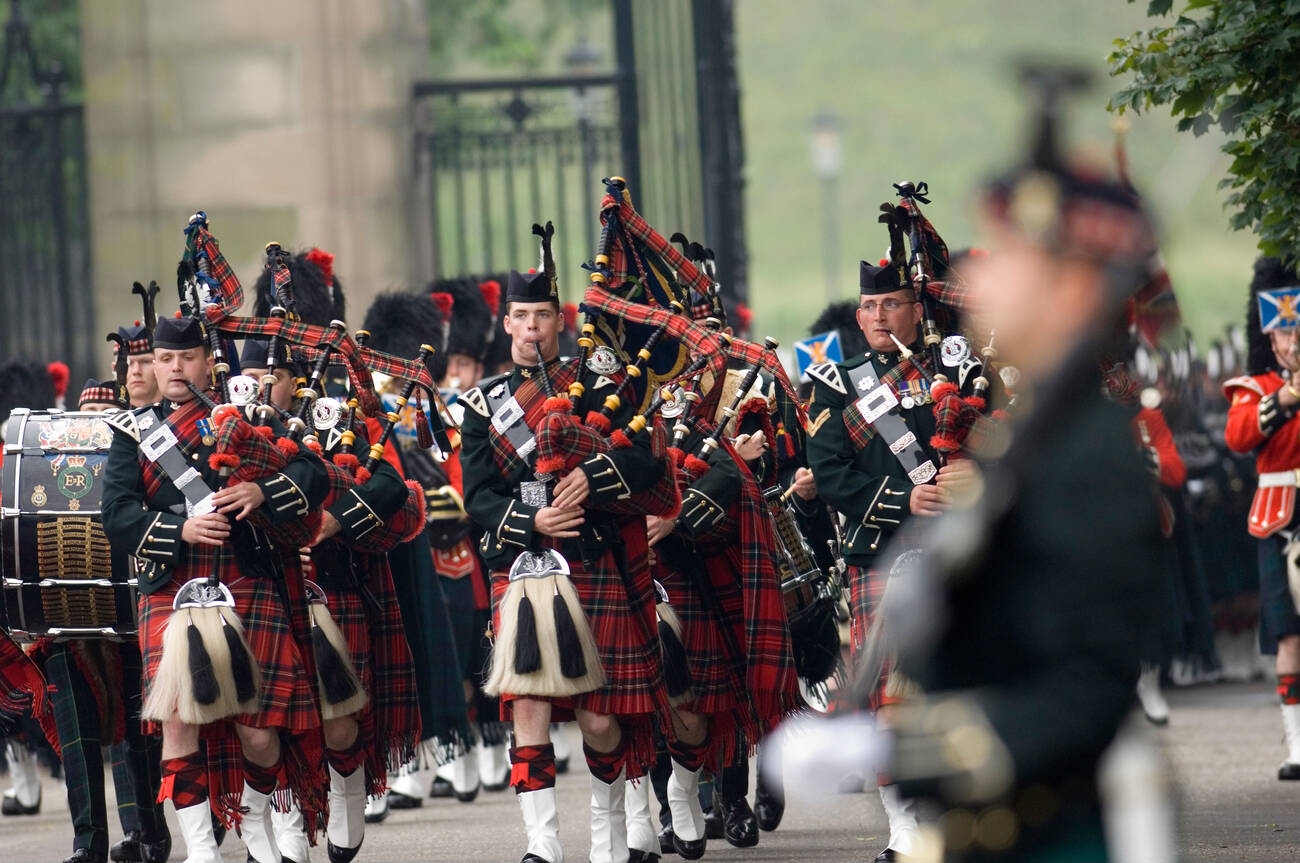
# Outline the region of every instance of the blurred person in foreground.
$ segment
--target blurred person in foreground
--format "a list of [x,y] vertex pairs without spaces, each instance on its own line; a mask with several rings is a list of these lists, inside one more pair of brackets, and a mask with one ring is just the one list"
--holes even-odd
[[1000,357],[1018,366],[1028,408],[982,453],[983,489],[961,500],[927,532],[913,578],[900,580],[901,602],[884,601],[903,670],[925,694],[899,711],[889,769],[904,795],[918,800],[925,825],[913,854],[919,859],[1109,859],[1097,774],[1100,760],[1133,706],[1139,663],[1150,637],[1145,628],[1161,609],[1160,532],[1154,498],[1138,492],[1150,483],[1129,426],[1134,411],[1104,397],[1099,362],[1124,341],[1125,304],[1143,281],[1152,241],[1150,228],[1129,191],[1096,172],[1067,165],[1055,146],[1055,113],[1061,91],[1074,86],[1069,73],[1040,69],[1027,77],[1044,95],[1029,162],[988,189],[980,204],[992,251],[967,269],[983,321],[998,333]]

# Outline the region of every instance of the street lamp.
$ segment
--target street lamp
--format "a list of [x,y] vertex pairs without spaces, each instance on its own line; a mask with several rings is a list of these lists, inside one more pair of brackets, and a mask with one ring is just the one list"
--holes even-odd
[[837,186],[842,167],[841,126],[838,116],[823,109],[812,118],[810,144],[813,172],[820,182],[822,188],[824,272],[827,302],[833,302],[838,294],[839,230]]

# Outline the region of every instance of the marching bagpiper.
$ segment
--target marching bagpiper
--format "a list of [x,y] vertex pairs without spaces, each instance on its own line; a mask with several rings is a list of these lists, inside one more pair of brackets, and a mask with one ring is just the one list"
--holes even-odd
[[558,337],[563,325],[548,238],[544,236],[545,266],[536,274],[511,273],[507,288],[505,325],[516,367],[510,374],[489,379],[464,395],[463,461],[466,509],[484,531],[480,549],[493,574],[495,644],[487,691],[501,695],[514,719],[511,781],[518,795],[527,834],[526,863],[562,863],[555,784],[555,755],[549,732],[551,721],[571,712],[581,728],[591,780],[592,863],[620,863],[628,858],[624,803],[625,779],[641,775],[654,758],[654,732],[667,726],[668,705],[661,674],[653,586],[648,569],[644,506],[634,515],[615,507],[652,488],[664,477],[664,461],[639,434],[631,446],[573,455],[577,465],[551,485],[534,452],[543,420],[574,407],[554,395],[576,381],[584,388],[577,409],[596,408],[613,389],[618,364],[600,370],[558,360]]
[[[211,388],[214,359],[198,317],[161,318],[154,333],[155,369],[162,401],[155,407],[114,414],[109,419],[115,435],[105,467],[103,526],[114,544],[139,558],[139,625],[147,716],[163,725],[162,797],[173,800],[187,845],[187,863],[210,863],[219,859],[211,812],[227,823],[238,821],[242,795],[243,835],[251,855],[262,863],[280,858],[270,831],[268,808],[282,766],[298,767],[282,759],[292,733],[318,731],[321,722],[310,683],[298,670],[305,667],[277,590],[274,555],[248,553],[258,542],[264,550],[266,535],[303,521],[322,501],[327,489],[325,469],[311,451],[301,447],[279,470],[267,471],[263,478],[222,487],[224,479],[210,461],[216,441],[209,411],[199,396]],[[227,653],[237,657],[238,628],[223,608],[213,642],[197,631],[200,615],[216,605],[228,599],[246,632],[255,667],[218,668],[211,660],[213,645],[228,644]],[[289,783],[298,797],[315,799],[309,763]],[[172,611],[180,587],[193,581],[205,588],[189,592],[194,603]],[[204,723],[182,719],[182,713],[193,718],[225,713],[230,722]],[[161,673],[176,680],[180,695],[160,689]],[[164,647],[189,643],[189,667],[165,667],[185,662],[185,654]],[[210,770],[199,743],[204,737],[219,769]],[[260,523],[262,539],[251,533],[250,520]],[[242,772],[245,786],[230,788]],[[231,758],[234,739],[242,758]]]

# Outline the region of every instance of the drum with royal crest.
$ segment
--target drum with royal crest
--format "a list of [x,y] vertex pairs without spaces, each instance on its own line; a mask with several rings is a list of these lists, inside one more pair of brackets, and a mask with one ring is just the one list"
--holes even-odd
[[31,641],[44,636],[59,638],[134,638],[137,630],[135,580],[124,565],[118,574],[113,571],[109,541],[103,529],[100,512],[105,463],[113,436],[101,413],[18,408],[11,413],[5,437],[3,467],[0,471],[0,625],[18,641]]

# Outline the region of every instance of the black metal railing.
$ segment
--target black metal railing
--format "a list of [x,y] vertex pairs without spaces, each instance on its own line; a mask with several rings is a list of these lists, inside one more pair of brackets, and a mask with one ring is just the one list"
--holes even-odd
[[64,77],[56,64],[42,65],[37,58],[18,0],[11,0],[0,58],[0,359],[62,360],[70,365],[75,386],[88,375],[106,373],[108,362],[95,362],[106,353],[95,325],[91,264],[83,110],[80,104],[63,101]]
[[614,75],[510,79],[419,82],[412,87],[415,116],[416,273],[423,279],[474,273],[494,273],[538,265],[538,251],[529,231],[530,224],[551,220],[556,224],[555,254],[563,285],[573,285],[576,300],[584,280],[578,266],[593,255],[598,229],[597,209],[600,178],[622,172]]

